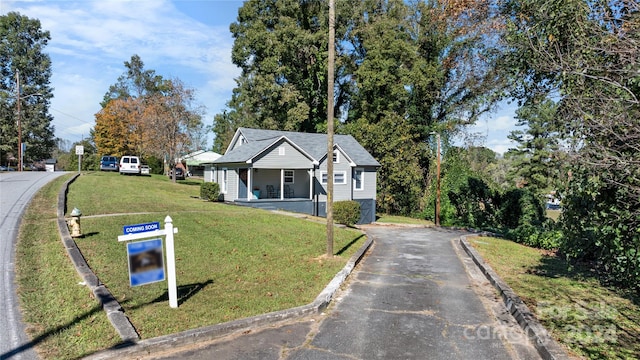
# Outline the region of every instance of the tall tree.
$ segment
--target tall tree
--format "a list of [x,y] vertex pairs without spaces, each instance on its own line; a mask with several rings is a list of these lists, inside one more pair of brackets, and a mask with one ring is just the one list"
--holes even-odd
[[129,61],[124,62],[126,72],[120,76],[115,84],[111,85],[108,91],[105,95],[101,106],[105,108],[109,101],[113,99],[142,98],[167,89],[166,80],[161,76],[156,74],[154,70],[148,69],[144,69],[144,63],[138,54],[134,54]]
[[[0,77],[0,134],[0,158],[5,162],[9,153],[17,157],[18,143],[18,114],[20,123],[21,139],[26,146],[24,157],[25,163],[32,161],[38,161],[50,157],[55,147],[54,129],[51,123],[53,119],[49,112],[50,100],[53,96],[50,85],[51,69],[51,62],[49,56],[43,51],[50,39],[50,33],[41,29],[40,21],[14,12],[0,16]],[[20,114],[16,113],[18,106],[17,102],[20,98]]]
[[231,25],[230,29],[235,40],[232,53],[232,61],[243,70],[237,81],[238,85],[229,104],[234,111],[227,113],[240,126],[252,126],[269,129],[278,129],[309,132],[316,132],[318,124],[324,123],[326,119],[326,74],[327,30],[326,1],[318,0],[303,1],[283,0],[249,0],[240,8],[237,21]]
[[[402,1],[360,1],[355,12],[351,3],[348,10],[353,14],[346,23],[344,54],[352,83],[348,97],[349,106],[345,115],[346,131],[354,133],[365,123],[382,124],[385,116],[399,116],[406,119],[402,125],[408,128],[391,127],[397,132],[391,137],[402,138],[405,132],[413,133],[412,156],[417,159],[388,178],[381,174],[380,185],[397,182],[390,187],[400,191],[394,196],[408,200],[399,210],[405,214],[421,209],[420,192],[429,192],[429,168],[436,153],[428,148],[435,132],[440,133],[445,140],[461,125],[473,123],[482,114],[491,108],[500,93],[502,82],[494,67],[498,43],[493,37],[499,28],[492,13],[490,1],[432,1],[409,3]],[[396,160],[383,154],[379,159],[383,167],[392,167]],[[414,182],[413,175],[421,173],[424,180],[417,183],[421,191],[415,192],[415,186],[402,185]],[[365,144],[368,149],[373,149],[378,144]]]
[[[443,1],[361,0],[336,2],[336,59],[333,114],[345,124],[335,131],[353,134],[371,152],[377,154],[381,144],[370,140],[387,138],[392,144],[410,140],[403,148],[413,160],[404,167],[393,166],[396,159],[380,154],[382,166],[395,172],[381,172],[380,187],[405,192],[392,194],[380,202],[381,207],[395,212],[411,213],[420,206],[420,198],[428,187],[427,181],[430,159],[435,154],[428,147],[432,132],[455,131],[458,125],[471,123],[492,105],[500,90],[500,79],[493,67],[496,43],[493,38],[499,28],[494,25],[492,0],[474,1],[465,0]],[[311,132],[325,132],[327,118],[326,97],[327,31],[326,0],[297,1],[293,0],[248,0],[240,10],[237,22],[230,26],[234,37],[233,62],[243,70],[226,112],[215,117],[214,129],[220,150],[227,144],[233,129],[242,126]],[[372,135],[362,132],[363,127],[377,133]]]
[[506,40],[509,46],[505,60],[512,72],[514,81],[514,95],[526,100],[532,97],[551,95],[559,99],[559,112],[564,120],[562,128],[567,140],[573,144],[571,189],[564,201],[563,222],[567,244],[566,252],[571,256],[597,259],[607,274],[616,280],[637,285],[640,278],[640,237],[635,229],[640,228],[640,120],[640,6],[637,0],[573,0],[557,1],[511,0],[505,2],[503,10],[509,20]]
[[173,79],[166,83],[167,90],[160,94],[156,94],[148,98],[146,102],[142,122],[144,128],[142,141],[144,149],[149,153],[159,158],[168,159],[172,168],[174,168],[176,159],[192,150],[194,145],[198,145],[198,136],[201,132],[202,124],[202,109],[195,104],[195,91],[187,87],[178,79]]
[[135,125],[139,100],[131,98],[123,99],[112,99],[95,115],[96,123],[94,127],[91,131],[91,135],[96,146],[98,154],[121,156],[131,154],[138,154],[135,144],[131,140],[131,135]]
[[513,177],[519,179],[519,183],[530,190],[542,199],[542,195],[550,191],[557,190],[558,182],[560,178],[559,169],[560,165],[558,155],[560,153],[558,129],[556,117],[557,105],[549,99],[528,103],[516,111],[517,126],[527,127],[523,130],[515,130],[511,132],[508,138],[518,143],[517,149],[510,151],[516,160],[511,171]]
[[130,61],[124,63],[127,72],[118,78],[117,83],[111,86],[105,96],[102,104],[103,109],[96,114],[96,124],[92,131],[92,135],[99,153],[116,155],[135,154],[144,157],[152,155],[168,161],[172,165],[178,157],[203,146],[202,108],[195,101],[195,90],[189,88],[179,79],[168,80],[156,74],[154,70],[145,70],[143,61],[135,54]]

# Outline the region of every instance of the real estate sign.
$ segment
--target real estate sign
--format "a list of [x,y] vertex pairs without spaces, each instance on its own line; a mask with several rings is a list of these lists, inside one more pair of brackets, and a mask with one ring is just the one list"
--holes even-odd
[[123,235],[118,236],[118,241],[130,241],[144,239],[155,238],[154,239],[130,243],[127,243],[127,250],[129,266],[130,284],[132,286],[142,285],[165,280],[165,275],[163,249],[163,244],[161,239],[154,237],[165,236],[166,244],[166,258],[167,266],[166,277],[168,285],[169,304],[171,308],[178,308],[174,240],[174,234],[178,233],[178,229],[173,226],[173,222],[170,216],[166,216],[164,222],[164,229],[160,229],[160,222],[152,222],[140,224],[128,225],[123,227]]
[[152,239],[143,241],[127,243],[127,253],[128,257],[130,286],[138,286],[165,280],[164,258],[162,240],[160,239]]

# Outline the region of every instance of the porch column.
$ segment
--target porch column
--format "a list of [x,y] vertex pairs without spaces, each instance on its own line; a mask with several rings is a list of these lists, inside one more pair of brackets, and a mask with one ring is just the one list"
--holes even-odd
[[253,194],[252,190],[253,188],[252,181],[253,183],[252,177],[253,179],[253,173],[254,169],[253,168],[249,168],[247,172],[247,200],[250,201],[252,200]]
[[280,199],[283,200],[284,198],[284,169],[281,169],[280,174]]
[[309,169],[308,171],[309,181],[309,199],[312,200],[313,198],[313,179],[314,181],[313,174],[313,169]]

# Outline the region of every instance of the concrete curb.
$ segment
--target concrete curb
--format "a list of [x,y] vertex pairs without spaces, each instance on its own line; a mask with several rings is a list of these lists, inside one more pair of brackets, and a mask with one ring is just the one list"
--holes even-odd
[[268,325],[274,325],[289,320],[301,318],[306,316],[320,313],[327,308],[336,292],[363,257],[374,241],[369,237],[361,248],[350,258],[345,266],[331,281],[312,303],[298,307],[274,312],[214,325],[135,342],[124,343],[114,348],[101,351],[84,358],[86,360],[95,360],[142,356],[146,356],[174,349],[178,347],[214,340],[218,338]]
[[497,289],[501,296],[507,309],[525,332],[532,342],[541,357],[546,360],[565,359],[570,359],[565,350],[553,339],[545,328],[538,322],[533,314],[520,298],[514,292],[493,270],[467,241],[467,237],[472,236],[476,238],[479,234],[460,236],[460,243],[462,247],[473,260],[493,286]]
[[57,224],[61,240],[73,265],[80,276],[92,292],[103,309],[112,325],[116,330],[123,341],[130,342],[139,339],[139,336],[118,302],[112,295],[108,289],[102,284],[90,268],[75,242],[71,236],[64,216],[66,212],[66,197],[69,185],[81,174],[78,173],[67,181],[63,185],[58,194],[57,215]]

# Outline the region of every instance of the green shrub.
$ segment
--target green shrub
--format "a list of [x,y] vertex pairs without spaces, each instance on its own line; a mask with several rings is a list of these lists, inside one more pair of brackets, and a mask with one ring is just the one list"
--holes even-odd
[[356,201],[349,200],[351,201],[343,201],[335,202],[333,206],[334,217],[334,221],[341,224],[350,225],[356,224],[360,218],[360,204]]
[[214,182],[204,182],[201,184],[200,195],[201,199],[207,200],[210,201],[218,201],[219,195],[219,184]]
[[546,218],[543,205],[539,198],[536,197],[534,193],[526,189],[511,189],[502,194],[499,199],[498,215],[497,217],[501,225],[510,229],[515,229],[524,225],[530,225],[539,226],[543,224]]
[[558,249],[561,245],[562,237],[562,233],[560,230],[552,229],[546,229],[542,226],[536,226],[529,224],[522,224],[516,228],[507,230],[506,235],[507,238],[519,243],[532,247],[549,250]]
[[163,160],[157,157],[154,156],[144,157],[143,163],[145,163],[150,167],[152,175],[153,174],[164,174],[164,164]]
[[[640,231],[638,227],[638,213],[640,213],[640,205],[635,194],[629,188],[611,185],[614,179],[606,181],[587,172],[575,171],[572,180],[569,184],[567,194],[563,199],[563,210],[560,221],[565,239],[560,249],[571,261],[588,262],[598,270],[602,279],[618,286],[630,288],[640,292]],[[616,179],[619,184],[624,180]]]
[[484,180],[474,177],[467,177],[465,182],[459,184],[457,188],[447,192],[447,197],[455,210],[455,223],[459,225],[469,226],[475,228],[484,228],[492,226],[495,222],[495,205],[497,194]]

